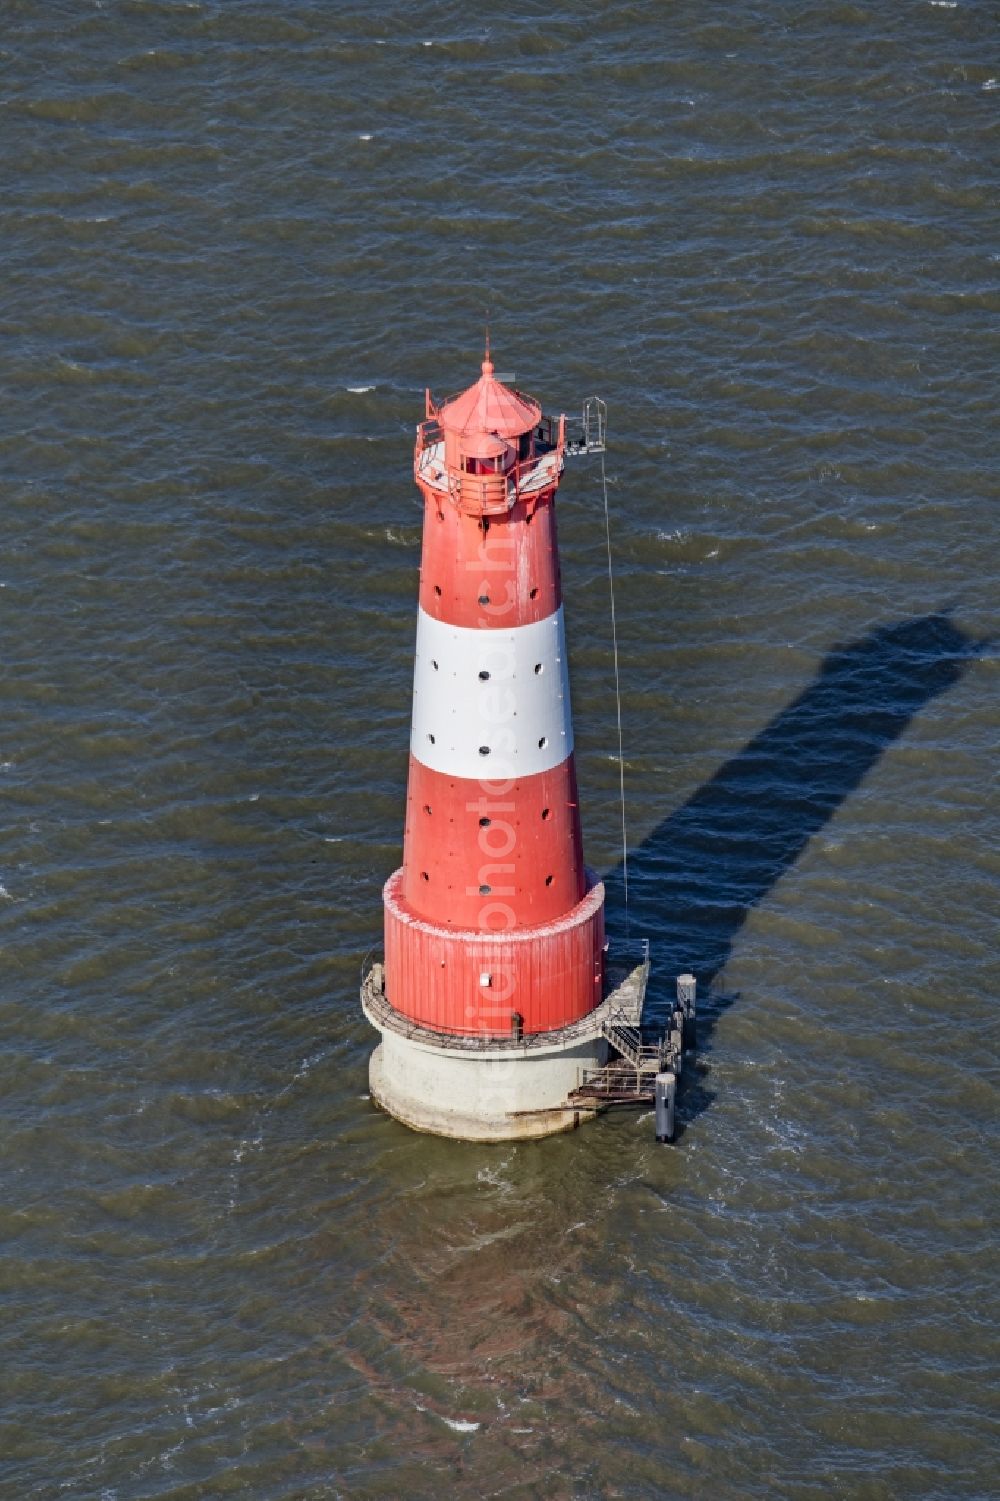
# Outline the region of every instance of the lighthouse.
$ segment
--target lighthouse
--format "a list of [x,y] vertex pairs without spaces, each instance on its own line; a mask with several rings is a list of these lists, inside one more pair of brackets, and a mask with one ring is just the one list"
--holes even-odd
[[556,496],[567,453],[603,449],[603,402],[586,407],[583,436],[567,443],[566,417],[547,417],[536,400],[498,378],[487,351],[478,381],[440,405],[426,392],[424,419],[417,428],[413,471],[424,509],[403,861],[384,886],[384,957],[362,977],[362,1008],[382,1036],[370,1064],[371,1097],[378,1106],[414,1129],[465,1139],[499,1140],[543,1135],[572,1128],[590,1113],[585,1087],[607,1065],[609,1043],[628,1021],[637,1027],[645,982],[616,990],[607,960],[603,884],[584,863],[556,523]]

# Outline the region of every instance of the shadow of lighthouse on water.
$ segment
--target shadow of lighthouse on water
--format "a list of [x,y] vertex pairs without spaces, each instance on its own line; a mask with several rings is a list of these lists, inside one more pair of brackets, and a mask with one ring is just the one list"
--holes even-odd
[[[974,641],[943,611],[878,628],[859,640],[834,648],[824,659],[814,680],[685,803],[666,818],[628,855],[630,931],[651,940],[657,986],[650,993],[647,1021],[661,1025],[677,974],[690,969],[698,979],[698,1047],[709,1048],[717,1019],[740,997],[711,990],[751,909],[762,900],[925,704],[954,685],[985,643]],[[620,935],[624,925],[624,889],[620,863],[605,876],[609,930]],[[678,1105],[680,1118],[690,1120],[710,1106],[714,1095],[690,1079]]]

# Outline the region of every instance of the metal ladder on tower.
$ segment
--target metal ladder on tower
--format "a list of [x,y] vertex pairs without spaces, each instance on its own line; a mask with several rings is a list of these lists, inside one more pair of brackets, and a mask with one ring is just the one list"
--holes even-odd
[[567,438],[564,452],[567,457],[606,452],[607,407],[605,401],[597,396],[586,398],[582,409],[580,430],[578,434]]

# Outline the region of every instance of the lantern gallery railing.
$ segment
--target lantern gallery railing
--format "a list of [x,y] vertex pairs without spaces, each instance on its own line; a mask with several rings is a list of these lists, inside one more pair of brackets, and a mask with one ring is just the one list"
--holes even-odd
[[449,495],[461,509],[480,515],[502,514],[511,510],[518,500],[536,495],[558,481],[565,458],[606,452],[607,404],[599,397],[589,397],[583,404],[579,428],[567,436],[566,419],[543,414],[533,432],[523,436],[516,460],[506,468],[500,460],[488,461],[465,460],[461,469],[447,463],[445,434],[438,416],[431,415],[417,426],[414,459],[415,476]]
[[[543,416],[530,435],[530,445],[506,468],[501,461],[465,460],[477,469],[458,468],[447,463],[445,436],[438,417],[430,417],[417,426],[414,459],[415,476],[449,495],[461,509],[478,514],[500,514],[510,511],[519,500],[540,493],[558,482],[565,445],[565,417]],[[497,467],[485,468],[492,461]]]

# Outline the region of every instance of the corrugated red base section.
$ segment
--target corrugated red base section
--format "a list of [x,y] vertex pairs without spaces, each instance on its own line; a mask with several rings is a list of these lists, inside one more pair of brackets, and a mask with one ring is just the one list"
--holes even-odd
[[390,1004],[409,1019],[437,1030],[464,1035],[511,1036],[516,1012],[526,1035],[558,1028],[585,1017],[602,999],[604,954],[604,887],[592,875],[585,899],[560,918],[536,927],[499,932],[448,929],[418,918],[402,904],[402,871],[396,871],[384,887],[386,992]]

